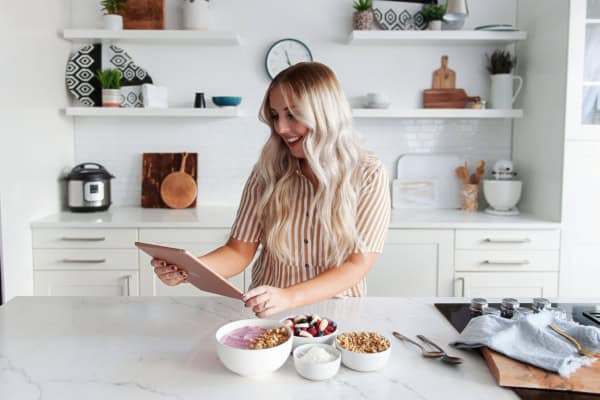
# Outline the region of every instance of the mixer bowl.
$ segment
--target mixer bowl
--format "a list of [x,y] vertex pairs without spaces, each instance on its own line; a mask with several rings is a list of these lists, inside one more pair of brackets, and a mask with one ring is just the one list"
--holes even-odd
[[485,198],[488,203],[494,210],[501,211],[507,211],[515,207],[519,200],[520,200],[522,188],[522,182],[514,180],[483,180],[483,189]]

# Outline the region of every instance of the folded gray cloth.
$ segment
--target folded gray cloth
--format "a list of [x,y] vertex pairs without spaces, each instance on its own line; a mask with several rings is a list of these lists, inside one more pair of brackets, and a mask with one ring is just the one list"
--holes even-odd
[[596,353],[600,353],[600,329],[592,326],[584,326],[572,321],[557,318],[552,312],[541,312],[514,320],[504,318],[494,315],[486,315],[471,319],[456,341],[449,344],[457,348],[474,348],[486,346],[509,357],[541,368],[549,371],[556,372],[563,376],[568,376],[582,366],[591,364],[597,359],[578,355],[575,345],[549,328],[549,324],[555,324],[562,330],[579,341],[583,347]]

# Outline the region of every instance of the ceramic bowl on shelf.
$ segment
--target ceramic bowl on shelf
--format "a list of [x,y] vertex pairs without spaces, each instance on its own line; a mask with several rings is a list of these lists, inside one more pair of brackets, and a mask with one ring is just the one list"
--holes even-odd
[[[244,376],[261,376],[275,371],[281,367],[286,361],[289,356],[292,349],[293,335],[290,329],[279,322],[274,320],[249,319],[232,322],[222,326],[217,331],[215,336],[216,340],[217,352],[218,357],[225,367],[235,373]],[[282,343],[274,347],[262,349],[251,349],[235,347],[224,343],[224,339],[226,335],[236,330],[245,327],[253,327],[267,329],[283,327],[287,330],[288,335],[286,340]]]
[[377,370],[383,368],[387,363],[391,354],[391,342],[388,338],[384,336],[387,341],[388,346],[385,350],[377,352],[366,352],[352,351],[346,348],[341,344],[340,337],[349,334],[357,334],[357,332],[350,333],[339,334],[335,341],[336,347],[340,352],[342,357],[342,363],[347,367],[354,370],[362,372],[368,372]]
[[[296,328],[294,324],[290,326],[290,322],[285,321],[292,321],[300,316],[298,315],[295,316],[289,316],[281,320],[280,322],[292,328],[292,333],[294,334],[292,347],[295,349],[299,346],[309,344],[313,344],[318,343],[322,344],[333,345],[335,340],[336,335],[339,329],[338,325],[332,319],[325,317],[318,317],[321,321],[326,319],[328,321],[328,325],[332,324],[333,330],[330,332],[326,332],[321,336],[300,336],[300,332],[301,328]],[[316,314],[308,314],[307,317],[311,316]],[[310,322],[307,323],[310,325]]]
[[216,106],[223,107],[231,107],[238,106],[241,102],[242,98],[238,96],[214,96],[212,97],[212,101]]
[[[295,368],[299,375],[310,380],[326,380],[336,375],[339,370],[341,362],[341,352],[329,344],[315,343],[313,344],[307,344],[299,346],[293,351],[293,359]],[[326,355],[327,358],[318,358]]]

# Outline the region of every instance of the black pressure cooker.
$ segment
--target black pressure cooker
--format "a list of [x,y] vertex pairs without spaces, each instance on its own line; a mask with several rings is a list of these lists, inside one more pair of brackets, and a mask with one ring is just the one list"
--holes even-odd
[[110,180],[114,178],[102,165],[95,163],[83,163],[74,167],[71,171],[65,178],[67,182],[68,200],[68,209],[75,212],[85,212],[104,211],[108,209],[111,203],[111,184]]

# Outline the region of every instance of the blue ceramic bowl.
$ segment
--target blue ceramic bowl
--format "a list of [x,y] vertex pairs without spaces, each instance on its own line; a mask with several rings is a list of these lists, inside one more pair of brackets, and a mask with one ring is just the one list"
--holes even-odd
[[238,96],[214,96],[216,97],[212,97],[212,100],[215,105],[223,107],[224,106],[238,106],[241,102],[242,98]]

